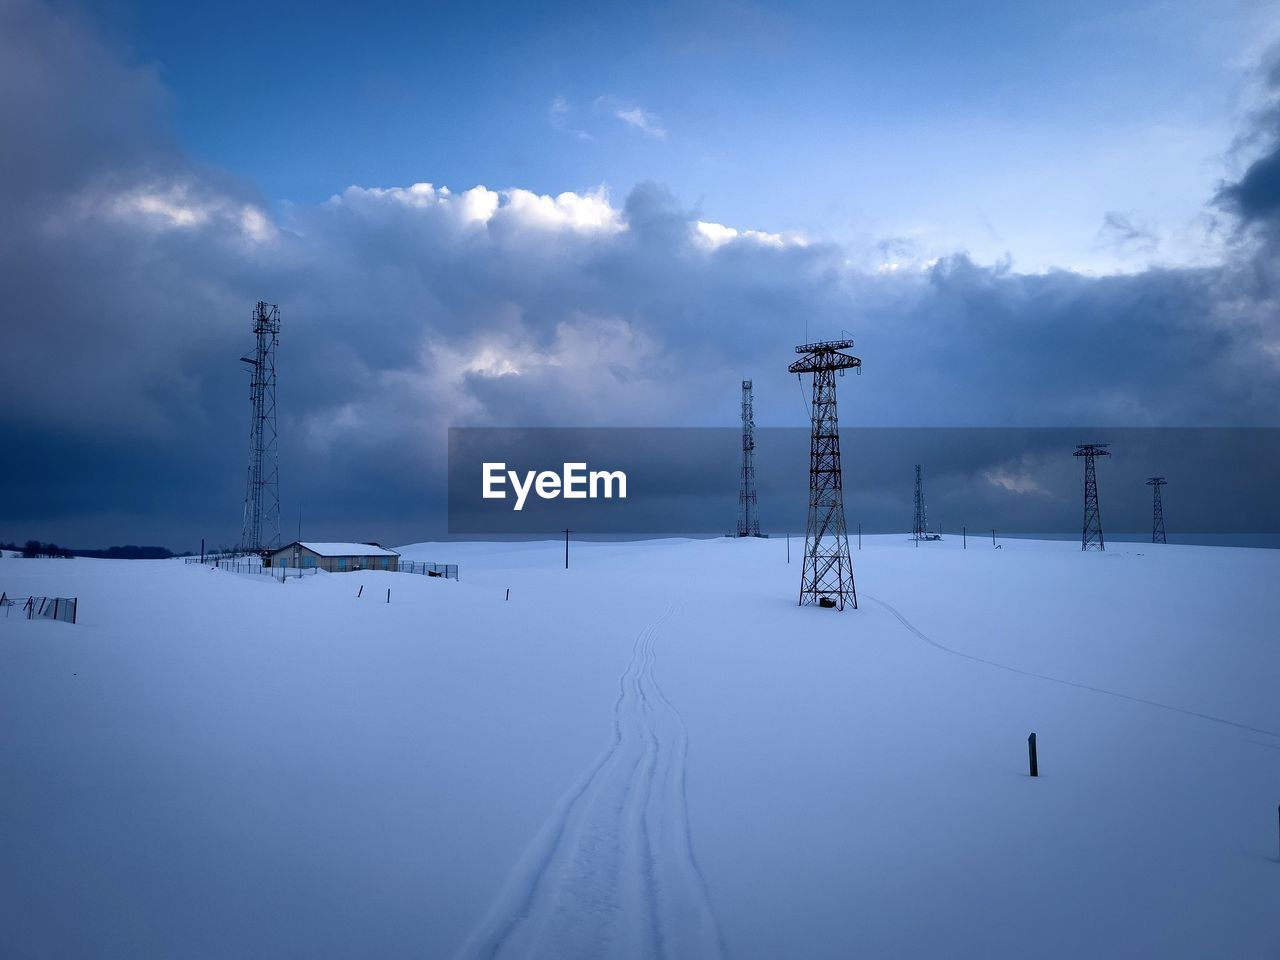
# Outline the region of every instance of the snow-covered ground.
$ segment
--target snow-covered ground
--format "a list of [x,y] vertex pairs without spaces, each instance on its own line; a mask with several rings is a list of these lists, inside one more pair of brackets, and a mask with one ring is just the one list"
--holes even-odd
[[[561,543],[441,544],[404,548],[410,559],[460,563],[462,581],[375,572],[310,576],[285,583],[170,561],[1,560],[0,589],[80,598],[78,625],[0,619],[0,956],[25,957],[1138,957],[1260,957],[1280,954],[1280,589],[1280,551],[1115,544],[1104,554],[1083,554],[1072,543],[947,541],[914,547],[900,538],[868,538],[855,556],[861,609],[844,613],[796,606],[799,543],[776,539],[574,544],[567,572]],[[1037,732],[1041,777],[1027,777],[1026,736]]]

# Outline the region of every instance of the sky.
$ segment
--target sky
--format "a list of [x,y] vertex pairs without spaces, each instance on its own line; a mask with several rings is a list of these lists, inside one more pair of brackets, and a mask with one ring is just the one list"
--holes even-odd
[[710,426],[736,422],[739,380],[754,378],[759,424],[804,425],[804,394],[784,371],[798,342],[848,333],[865,366],[841,395],[842,423],[870,426],[1276,426],[1280,405],[1277,232],[1280,221],[1280,13],[1265,3],[853,4],[450,5],[408,12],[393,5],[0,1],[0,123],[13,133],[0,153],[0,322],[7,350],[0,402],[9,466],[0,485],[0,539],[41,538],[71,545],[233,543],[240,529],[249,413],[243,364],[256,300],[280,304],[281,493],[287,522],[301,511],[309,538],[413,542],[443,532],[446,431],[451,426]]

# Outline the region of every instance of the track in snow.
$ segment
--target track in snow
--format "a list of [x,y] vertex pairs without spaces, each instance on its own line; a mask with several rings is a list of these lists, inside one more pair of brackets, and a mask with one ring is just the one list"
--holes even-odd
[[723,957],[726,951],[711,907],[707,886],[692,849],[685,780],[688,739],[682,718],[659,687],[653,671],[658,630],[675,609],[673,605],[638,634],[614,704],[611,744],[564,797],[515,870],[488,915],[457,955],[461,958],[693,958]]
[[1024,676],[1077,688],[1189,716],[1230,727],[1274,737],[1280,737],[1280,732],[1273,731],[1205,713],[1103,688],[1080,682],[1060,678],[1023,669],[951,648],[929,637],[913,625],[894,607],[882,600],[864,593],[864,597],[882,606],[910,632],[925,643],[952,655]]

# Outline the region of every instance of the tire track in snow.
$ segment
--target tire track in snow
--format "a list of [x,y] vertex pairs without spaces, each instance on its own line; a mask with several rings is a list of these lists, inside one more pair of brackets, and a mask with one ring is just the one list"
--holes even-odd
[[682,717],[660,688],[654,674],[655,644],[660,628],[676,609],[673,604],[636,636],[627,667],[619,677],[610,744],[563,797],[511,875],[488,914],[457,955],[461,958],[640,958],[723,957],[726,952],[710,903],[706,881],[694,855],[688,814],[686,772],[688,738]]
[[1020,675],[1064,685],[1134,702],[1236,728],[1273,737],[1280,737],[1280,733],[1200,712],[1075,681],[1068,680],[1015,667],[951,648],[927,636],[912,624],[895,608],[886,602],[864,592],[863,596],[882,606],[910,632],[925,643],[950,654]]

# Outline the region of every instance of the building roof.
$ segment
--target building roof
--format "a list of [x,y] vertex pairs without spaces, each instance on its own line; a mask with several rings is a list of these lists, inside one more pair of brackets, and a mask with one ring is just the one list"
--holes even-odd
[[[399,556],[397,552],[383,548],[375,544],[343,542],[297,542],[303,547],[321,556],[332,557]],[[295,545],[291,543],[279,550],[289,549]]]

